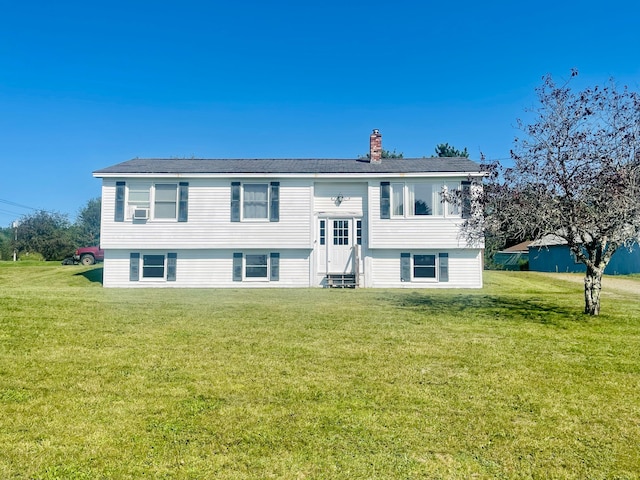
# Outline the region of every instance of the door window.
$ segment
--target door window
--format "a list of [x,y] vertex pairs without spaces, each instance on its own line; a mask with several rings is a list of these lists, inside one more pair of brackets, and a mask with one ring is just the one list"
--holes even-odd
[[349,245],[349,220],[333,220],[333,245]]

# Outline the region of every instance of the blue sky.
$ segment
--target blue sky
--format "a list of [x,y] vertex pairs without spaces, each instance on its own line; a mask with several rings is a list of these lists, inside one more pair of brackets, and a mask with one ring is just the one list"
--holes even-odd
[[602,84],[611,78],[640,90],[640,38],[637,33],[640,4],[634,1],[602,2],[586,1],[375,1],[181,1],[113,0],[109,2],[0,0],[0,226],[5,226],[36,208],[68,214],[71,221],[88,200],[100,195],[100,181],[91,176],[92,171],[136,157],[271,158],[353,158],[368,151],[368,137],[373,127],[382,130],[384,148],[403,152],[406,158],[432,155],[436,144],[447,142],[459,148],[467,147],[472,158],[506,159],[517,131],[514,127],[517,118],[526,118],[525,108],[535,104],[535,89],[548,72],[558,80],[569,78],[571,67],[580,70],[575,86]]

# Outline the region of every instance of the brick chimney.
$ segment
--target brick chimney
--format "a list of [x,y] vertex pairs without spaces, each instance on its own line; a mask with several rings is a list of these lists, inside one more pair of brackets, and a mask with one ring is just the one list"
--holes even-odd
[[374,129],[370,137],[370,152],[369,159],[370,163],[380,164],[382,157],[382,136],[378,129]]

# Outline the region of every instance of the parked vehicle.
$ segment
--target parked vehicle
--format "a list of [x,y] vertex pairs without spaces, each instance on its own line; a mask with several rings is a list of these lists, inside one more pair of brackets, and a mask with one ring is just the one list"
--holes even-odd
[[87,247],[81,247],[77,249],[74,254],[73,258],[75,262],[88,266],[104,260],[104,250],[97,246],[91,246]]

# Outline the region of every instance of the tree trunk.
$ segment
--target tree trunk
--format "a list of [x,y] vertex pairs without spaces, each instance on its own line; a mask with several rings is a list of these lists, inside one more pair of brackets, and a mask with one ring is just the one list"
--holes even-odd
[[585,295],[585,314],[594,315],[599,315],[600,307],[601,279],[602,279],[603,269],[592,268],[588,266],[584,282],[585,285],[584,289]]

